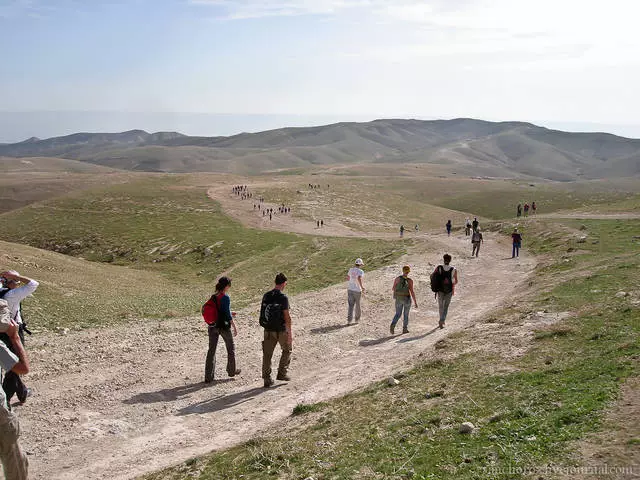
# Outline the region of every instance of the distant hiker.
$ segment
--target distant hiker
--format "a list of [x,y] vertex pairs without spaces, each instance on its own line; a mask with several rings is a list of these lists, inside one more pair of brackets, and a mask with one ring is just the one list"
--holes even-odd
[[[3,465],[4,477],[8,480],[28,480],[28,460],[26,455],[22,450],[19,443],[20,428],[18,418],[10,410],[4,392],[0,390],[0,459]],[[9,306],[5,300],[0,300],[0,331],[4,332],[9,339],[10,347],[0,341],[0,368],[9,374],[10,373],[17,377],[29,373],[29,361],[19,336],[19,325],[11,319]]]
[[205,375],[204,382],[209,383],[214,381],[215,365],[216,361],[215,358],[219,337],[223,338],[227,352],[227,373],[230,378],[240,374],[241,370],[236,368],[235,349],[233,337],[237,335],[237,329],[234,321],[235,313],[230,311],[230,299],[227,293],[231,286],[231,279],[223,275],[218,281],[215,287],[215,292],[202,308],[202,313],[208,326],[209,346],[205,363]]
[[417,231],[418,233],[419,228],[418,224],[416,224],[414,228],[416,233]]
[[444,328],[450,302],[455,290],[455,286],[458,282],[457,270],[450,263],[452,258],[448,253],[443,256],[444,264],[438,265],[431,275],[431,288],[435,295],[438,301],[439,311],[439,328]]
[[269,215],[269,219],[271,222],[272,218],[272,213],[270,213]]
[[403,225],[401,225],[400,228],[400,237],[403,237],[403,234],[405,229]]
[[396,313],[395,314],[390,325],[390,333],[394,334],[395,327],[401,315],[403,315],[403,333],[409,333],[408,327],[409,319],[409,314],[411,307],[411,299],[413,299],[414,305],[417,309],[417,303],[413,287],[413,280],[408,277],[410,270],[410,266],[406,265],[402,269],[403,274],[395,278],[392,289],[395,302]]
[[512,236],[512,246],[513,244],[512,253],[512,258],[519,257],[519,251],[521,247],[522,237],[520,233],[518,232],[518,228],[514,226],[514,230],[511,236]]
[[535,215],[536,213],[537,205],[536,207],[536,203],[534,200],[531,205],[532,214]]
[[477,230],[479,227],[479,222],[477,218],[478,217],[474,217],[474,219],[472,223],[472,227],[473,231]]
[[452,227],[452,223],[450,219],[449,219],[446,224],[446,228],[447,234],[449,237],[451,232]]
[[527,217],[529,212],[529,209],[530,207],[528,203],[525,203],[524,206],[524,216]]
[[[16,270],[10,270],[0,273],[3,288],[0,292],[0,297],[6,301],[10,310],[10,317],[18,326],[18,331],[22,345],[24,345],[24,332],[30,333],[22,316],[21,303],[24,299],[33,294],[40,284],[37,281],[20,275]],[[31,392],[24,384],[19,375],[13,372],[7,372],[1,384],[9,404],[14,394],[15,394],[20,402],[24,403]]]
[[517,217],[520,217],[522,214],[522,205],[519,203],[517,206]]
[[472,225],[471,221],[468,216],[465,220],[465,236],[469,236],[470,234],[471,229]]
[[320,226],[323,227],[324,225],[324,221],[322,220],[320,220]]
[[348,305],[347,324],[351,324],[353,319],[354,308],[355,306],[355,323],[359,323],[361,316],[361,308],[360,304],[361,300],[361,296],[365,291],[362,281],[364,273],[361,268],[364,264],[362,258],[357,258],[355,261],[355,266],[349,269],[347,276],[348,284],[347,290],[348,292]]
[[483,243],[483,237],[479,227],[473,232],[472,236],[472,240],[471,238],[473,248],[472,249],[472,258],[474,255],[478,258],[480,248],[480,244]]
[[287,277],[282,273],[278,273],[275,278],[275,288],[264,294],[262,299],[259,324],[264,328],[264,339],[262,343],[263,354],[262,373],[265,388],[271,387],[274,383],[272,376],[271,361],[276,345],[279,344],[282,350],[278,371],[276,379],[283,381],[291,381],[287,373],[290,363],[292,348],[292,341],[291,318],[289,312],[289,302],[287,297],[283,292],[287,283]]
[[317,223],[317,228],[320,228],[320,222],[318,219],[316,223]]

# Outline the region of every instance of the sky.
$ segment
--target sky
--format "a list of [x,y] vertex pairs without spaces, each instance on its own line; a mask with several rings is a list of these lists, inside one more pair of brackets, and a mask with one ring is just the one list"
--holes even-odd
[[291,0],[0,0],[0,142],[17,141],[32,136],[44,137],[77,131],[124,130],[137,127],[149,130],[179,130],[187,134],[215,135],[286,126],[381,118],[445,118],[470,117],[491,120],[519,120],[567,130],[600,130],[640,138],[640,36],[637,32],[640,2],[625,0]]

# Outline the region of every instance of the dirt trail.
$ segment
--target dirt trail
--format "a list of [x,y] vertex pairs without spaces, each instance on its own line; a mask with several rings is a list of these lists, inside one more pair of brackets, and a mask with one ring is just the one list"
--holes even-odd
[[[416,250],[394,265],[364,274],[367,293],[362,302],[363,316],[359,324],[347,327],[345,283],[290,298],[294,330],[294,348],[289,385],[278,381],[273,389],[263,390],[260,375],[262,330],[257,325],[258,304],[238,312],[239,335],[236,339],[238,364],[243,374],[231,380],[224,375],[225,350],[218,350],[217,383],[205,386],[202,381],[207,344],[206,331],[200,317],[159,322],[146,321],[118,327],[77,332],[56,336],[35,336],[28,343],[34,373],[27,378],[35,393],[24,407],[17,407],[23,427],[23,443],[30,455],[32,479],[126,479],[182,461],[192,456],[241,442],[281,424],[297,404],[316,402],[338,396],[410,366],[418,355],[449,334],[470,326],[511,297],[536,267],[534,258],[525,255],[512,261],[509,244],[487,233],[479,258],[470,258],[470,243],[465,235],[432,235],[419,233]],[[462,279],[451,305],[446,329],[437,330],[437,307],[429,288],[429,275],[444,250],[451,252]],[[411,311],[410,334],[390,336],[387,328],[394,311],[389,289],[403,262],[411,264],[419,308]],[[271,225],[302,233],[319,233],[311,223],[288,218]],[[223,203],[226,212],[243,219],[247,215],[228,207],[226,199]],[[340,226],[322,231],[341,234]]]

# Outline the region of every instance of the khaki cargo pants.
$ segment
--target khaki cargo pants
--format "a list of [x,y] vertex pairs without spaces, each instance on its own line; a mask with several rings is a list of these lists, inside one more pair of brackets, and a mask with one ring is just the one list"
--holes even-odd
[[9,412],[0,412],[0,457],[4,469],[4,473],[6,480],[27,480],[28,476],[28,461],[26,456],[19,446],[18,439],[20,432],[18,418],[13,414]]
[[280,359],[278,371],[278,376],[283,376],[287,374],[288,368],[290,363],[292,348],[288,341],[286,332],[281,332],[265,330],[264,333],[264,339],[262,343],[263,351],[262,376],[265,379],[271,378],[272,369],[271,368],[272,357],[276,346],[279,343],[282,350],[282,354]]

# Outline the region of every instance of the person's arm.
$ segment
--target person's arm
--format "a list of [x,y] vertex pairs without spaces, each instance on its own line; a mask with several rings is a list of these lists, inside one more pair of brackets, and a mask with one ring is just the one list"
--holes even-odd
[[225,294],[221,297],[220,301],[219,314],[225,320],[232,322],[233,318],[230,308],[230,300],[229,296]]
[[30,368],[29,361],[23,346],[20,340],[18,332],[19,330],[18,324],[13,321],[10,321],[9,326],[6,333],[11,340],[14,350],[15,355],[18,357],[18,362],[13,365],[12,371],[20,375],[28,374]]
[[410,294],[413,299],[414,303],[414,307],[418,307],[417,305],[417,301],[415,295],[413,287],[413,280],[409,278],[409,290]]
[[287,310],[283,310],[283,314],[287,336],[287,341],[290,346],[292,345],[292,337],[291,322],[291,318],[289,313],[289,309],[285,309]]
[[357,279],[360,287],[363,293],[365,292],[365,287],[363,285],[362,280],[362,276],[358,276]]
[[455,286],[458,282],[457,268],[456,270],[454,267],[453,274],[453,285]]
[[231,326],[233,331],[233,336],[237,336],[238,332],[236,325],[233,319],[233,317],[230,323]]
[[396,277],[393,284],[392,288],[392,292],[395,293],[395,291],[397,284],[399,280],[398,277]]

